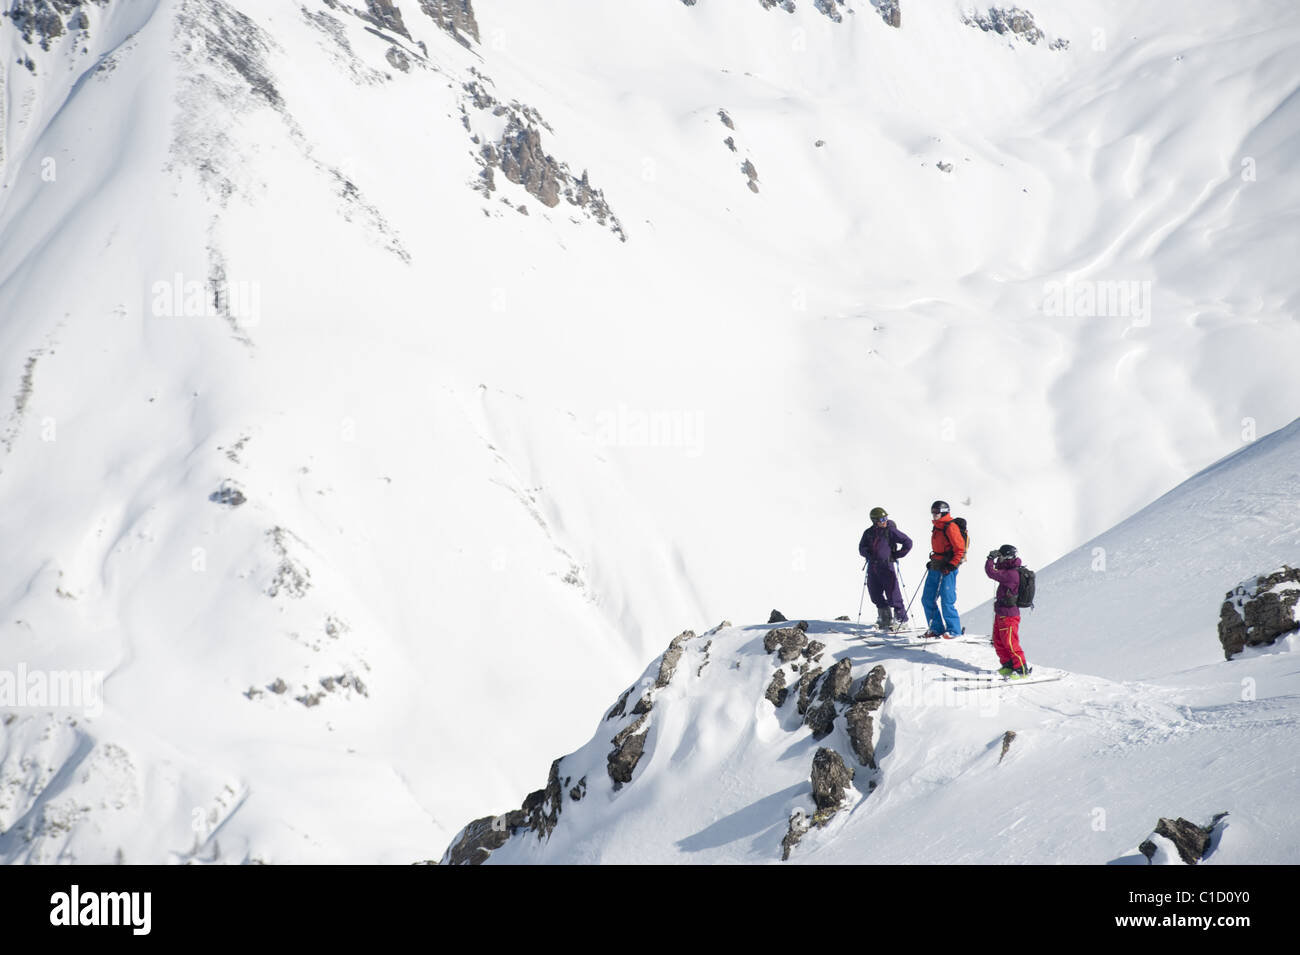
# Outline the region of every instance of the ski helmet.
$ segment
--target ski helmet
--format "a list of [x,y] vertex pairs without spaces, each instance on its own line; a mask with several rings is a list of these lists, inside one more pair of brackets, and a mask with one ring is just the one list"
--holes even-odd
[[950,510],[949,504],[945,501],[937,500],[931,504],[931,513],[936,513],[940,515],[948,514]]
[[998,552],[1001,559],[1007,559],[1015,558],[1017,555],[1017,550],[1013,545],[1005,544],[1000,547]]
[[874,507],[870,512],[870,518],[873,523],[877,521],[887,519],[887,512],[881,507]]

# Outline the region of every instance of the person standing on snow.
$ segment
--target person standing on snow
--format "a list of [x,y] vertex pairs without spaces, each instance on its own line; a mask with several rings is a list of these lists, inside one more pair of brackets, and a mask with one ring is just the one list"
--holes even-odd
[[877,627],[882,630],[899,630],[908,619],[897,575],[892,565],[911,551],[914,542],[899,530],[883,508],[875,507],[870,512],[871,525],[862,535],[858,553],[867,560],[866,587],[871,600],[878,610]]
[[956,583],[959,566],[965,559],[966,543],[960,528],[953,520],[947,501],[935,500],[931,507],[932,525],[932,547],[922,594],[922,605],[929,629],[923,636],[927,638],[943,637],[951,639],[961,635],[963,630],[956,608]]
[[999,549],[988,554],[985,567],[986,575],[998,583],[994,604],[995,618],[993,636],[993,644],[1001,665],[998,674],[1013,679],[1026,677],[1033,670],[1028,665],[1019,642],[1020,611],[1017,602],[1021,579],[1020,572],[1021,561],[1014,546],[1005,543]]

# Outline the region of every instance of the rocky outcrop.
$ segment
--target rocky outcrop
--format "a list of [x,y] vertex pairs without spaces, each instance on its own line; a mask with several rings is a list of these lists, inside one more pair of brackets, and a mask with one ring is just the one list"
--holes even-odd
[[419,0],[421,10],[443,29],[466,47],[470,45],[466,37],[476,42],[480,42],[479,29],[472,6],[472,0]]
[[814,823],[823,824],[843,805],[845,792],[851,784],[855,774],[853,770],[846,765],[837,751],[823,747],[817,750],[813,760],[811,773],[812,795],[819,812],[814,817]]
[[644,753],[645,741],[649,729],[645,725],[649,715],[644,715],[618,733],[611,741],[614,748],[607,756],[607,770],[616,791],[631,780],[635,768]]
[[814,7],[821,13],[836,23],[842,22],[843,18],[839,8],[844,5],[844,0],[814,0]]
[[805,632],[795,627],[778,629],[770,631],[766,634],[763,641],[765,650],[769,653],[778,652],[779,659],[785,664],[798,658],[802,653],[808,642]]
[[401,12],[392,0],[366,0],[366,14],[362,17],[381,29],[385,29],[404,37],[409,40],[410,35],[403,21]]
[[442,863],[452,865],[479,865],[490,856],[491,852],[505,844],[511,834],[503,817],[486,816],[471,822],[463,829],[444,856]]
[[774,674],[765,692],[765,698],[771,702],[778,709],[783,706],[788,696],[789,691],[786,685],[786,677],[784,669],[778,669]]
[[1162,852],[1154,837],[1161,837],[1171,843],[1183,863],[1195,866],[1209,853],[1214,830],[1229,813],[1224,812],[1215,815],[1207,826],[1199,826],[1181,817],[1176,819],[1160,818],[1151,837],[1139,844],[1139,850],[1151,863]]
[[2,15],[9,18],[25,43],[39,45],[42,50],[49,51],[51,43],[66,34],[88,30],[89,21],[85,8],[106,5],[109,0],[15,0]]
[[[574,177],[567,165],[546,152],[542,144],[542,130],[551,130],[536,110],[517,102],[501,103],[487,91],[488,78],[476,72],[477,78],[463,85],[466,96],[462,103],[462,122],[477,147],[475,155],[480,165],[480,175],[474,187],[487,198],[498,188],[493,170],[499,169],[506,179],[521,186],[547,208],[556,208],[563,200],[625,241],[626,236],[601,191],[593,187],[585,169],[579,177]],[[505,128],[496,141],[485,141],[473,131],[470,108],[505,118]]]
[[1221,607],[1218,635],[1227,660],[1247,647],[1272,644],[1279,638],[1300,629],[1300,619],[1297,615],[1297,604],[1300,600],[1300,569],[1285,565],[1272,573],[1244,581],[1226,595]]
[[768,622],[769,624],[783,622],[788,622],[786,617],[777,610],[773,609],[770,614]]
[[1008,752],[1011,744],[1017,735],[1013,730],[1009,730],[1004,733],[1002,740],[1001,752],[999,759],[999,764],[1004,759]]
[[796,809],[791,815],[787,831],[782,841],[782,861],[786,861],[803,836],[814,826],[821,827],[826,825],[843,804],[845,792],[852,783],[854,771],[847,766],[840,755],[834,750],[823,747],[817,750],[812,763],[810,778],[816,810],[810,822],[803,809]]
[[765,9],[779,8],[788,13],[793,13],[795,9],[795,4],[794,0],[759,0],[761,6]]
[[207,498],[213,502],[234,508],[242,505],[247,499],[237,483],[230,481],[223,481],[222,485]]
[[846,726],[854,753],[860,764],[872,769],[876,768],[874,757],[874,721],[872,715],[872,708],[866,703],[859,702],[850,707],[846,714]]
[[834,721],[838,711],[832,701],[825,701],[815,706],[810,707],[804,715],[804,723],[810,728],[814,739],[819,741],[831,733],[834,728]]
[[901,28],[901,19],[900,0],[871,0],[872,5],[880,15],[886,24],[895,28]]
[[881,707],[886,695],[885,681],[887,676],[884,666],[878,664],[865,676],[851,696],[854,701],[866,704],[869,712]]
[[759,193],[757,170],[751,160],[746,159],[741,167],[741,171],[746,175],[748,180],[747,184],[749,189],[755,193]]
[[810,668],[804,664],[804,670],[798,684],[798,695],[797,712],[802,716],[806,714],[811,703],[819,679],[823,672],[822,667]]
[[[1039,28],[1030,12],[1017,7],[1004,8],[992,7],[985,13],[977,12],[963,16],[962,22],[969,26],[978,28],[985,32],[991,32],[1034,45],[1047,38],[1045,32]],[[1050,49],[1059,50],[1067,49],[1069,45],[1068,40],[1058,38],[1050,41],[1048,45]]]
[[831,667],[820,686],[819,697],[822,701],[845,703],[850,702],[850,687],[852,683],[851,662],[848,658],[843,658]]
[[661,659],[658,673],[654,684],[654,688],[662,688],[668,685],[674,674],[677,665],[683,653],[683,644],[697,636],[693,631],[687,630],[673,638]]

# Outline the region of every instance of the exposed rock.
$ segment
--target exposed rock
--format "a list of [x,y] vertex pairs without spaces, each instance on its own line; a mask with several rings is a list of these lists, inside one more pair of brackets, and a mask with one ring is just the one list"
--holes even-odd
[[841,756],[836,751],[826,748],[819,748],[814,756],[811,773],[811,781],[814,801],[819,810],[828,810],[832,813],[843,803],[845,791],[851,783],[854,776],[853,770],[846,766]]
[[850,702],[850,687],[852,682],[851,663],[850,659],[844,658],[831,667],[820,687],[819,700],[846,703]]
[[[846,622],[851,620],[850,616],[844,615],[834,618],[838,622]],[[821,141],[818,141],[819,146]]]
[[[1192,865],[1199,863],[1205,856],[1209,850],[1214,829],[1229,813],[1224,812],[1215,815],[1208,826],[1199,826],[1181,817],[1175,820],[1160,818],[1153,833],[1168,839],[1174,846],[1184,864]],[[1151,861],[1156,852],[1156,844],[1149,839],[1139,845],[1139,851]]]
[[[52,42],[67,33],[87,30],[90,23],[84,9],[93,5],[104,6],[109,0],[14,0],[3,14],[11,20],[17,32],[27,44],[38,43],[42,50],[48,51]],[[34,71],[34,64],[28,59],[18,61]]]
[[712,644],[712,640],[708,640],[702,648],[703,660],[697,669],[697,677],[701,675],[703,670],[711,660],[709,655]]
[[884,666],[878,664],[865,676],[853,694],[852,699],[856,702],[866,703],[869,710],[875,710],[879,708],[885,699],[886,693],[885,687],[886,673]]
[[386,53],[386,58],[389,64],[395,68],[403,72],[409,72],[410,68],[410,60],[406,53],[398,47],[394,46],[390,46]]
[[724,139],[724,143],[733,153],[737,151],[737,148],[734,141],[734,137],[729,136]]
[[810,827],[806,813],[796,808],[790,818],[787,832],[782,841],[782,861],[787,861],[793,849]]
[[814,0],[814,7],[820,12],[836,23],[842,22],[842,15],[836,7],[843,6],[844,0]]
[[901,21],[900,0],[871,0],[872,5],[888,25],[895,28],[901,28]]
[[855,754],[860,764],[875,769],[873,738],[874,724],[871,714],[873,707],[866,703],[859,702],[850,707],[846,714],[846,723],[849,737]]
[[811,640],[801,653],[808,659],[813,660],[817,660],[825,649],[825,644],[816,640]]
[[279,559],[275,575],[267,591],[268,596],[275,597],[282,593],[295,598],[302,598],[310,588],[310,570],[292,557],[288,550],[288,538],[301,542],[294,534],[279,526],[265,532],[272,538],[272,545]]
[[788,13],[793,13],[795,10],[795,4],[794,0],[759,0],[761,6],[765,9],[779,8]]
[[757,184],[758,175],[756,168],[750,159],[746,159],[741,167],[742,172],[748,177],[748,187],[756,194],[759,190]]
[[722,123],[729,129],[734,130],[735,128],[734,123],[724,108],[718,110],[718,115]]
[[779,648],[779,657],[782,662],[791,662],[800,656],[802,650],[807,644],[807,638],[804,632],[796,628],[782,628],[770,631],[764,636],[764,647],[767,652],[771,653]]
[[1300,629],[1300,621],[1297,617],[1297,604],[1300,600],[1300,569],[1285,565],[1272,573],[1244,581],[1226,595],[1221,608],[1218,634],[1227,660],[1247,647],[1272,644],[1280,637]]
[[546,788],[530,793],[524,800],[522,810],[526,816],[526,824],[529,829],[537,833],[539,841],[549,837],[558,822],[562,806],[562,790],[559,778],[559,767],[561,761],[557,759],[551,764]]
[[431,19],[465,46],[470,46],[465,36],[472,38],[476,42],[480,42],[479,28],[472,7],[472,0],[420,0],[420,7]]
[[1016,737],[1017,734],[1011,730],[1009,730],[1004,733],[999,761],[999,764],[1004,759],[1010,747],[1011,743]]
[[936,165],[941,172],[949,173],[953,170],[953,165],[954,164],[942,161],[938,161]]
[[674,675],[676,666],[683,652],[683,644],[697,636],[693,631],[687,630],[680,634],[671,641],[661,660],[660,667],[654,686],[656,688],[661,688],[667,686]]
[[497,147],[485,146],[484,150],[491,150],[492,165],[497,165],[508,180],[524,186],[527,191],[548,207],[555,207],[559,202],[559,173],[558,164],[554,158],[542,151],[540,131],[535,127],[522,125],[512,117]]
[[501,847],[511,837],[508,828],[502,824],[502,817],[486,816],[471,822],[462,831],[459,837],[448,850],[444,858],[444,864],[459,865],[478,865],[485,861],[493,850]]
[[633,715],[643,715],[649,713],[653,708],[653,699],[650,691],[646,691],[638,700],[631,711]]
[[550,129],[537,111],[516,102],[506,105],[500,103],[488,93],[481,82],[474,80],[463,85],[475,108],[492,111],[492,115],[508,117],[499,141],[483,143],[473,134],[468,112],[462,103],[462,121],[479,147],[476,155],[482,168],[474,188],[486,197],[497,187],[491,170],[498,167],[508,180],[520,185],[548,208],[556,208],[562,198],[602,226],[607,226],[622,242],[627,240],[620,223],[610,208],[601,190],[592,187],[586,170],[575,180],[566,164],[558,161],[543,150],[540,129]]
[[807,621],[801,620],[794,624],[796,630],[797,629],[806,633],[808,629],[808,625]]
[[820,740],[831,733],[834,727],[834,720],[837,714],[835,703],[829,699],[817,705],[808,709],[804,717],[804,722],[812,731],[814,739]]
[[774,608],[771,612],[768,622],[769,624],[781,622],[787,622],[787,618]]
[[776,708],[780,708],[786,700],[789,692],[786,686],[786,677],[784,669],[778,669],[774,674],[765,692],[765,696]]
[[635,768],[644,752],[645,739],[648,729],[645,725],[648,717],[644,715],[618,733],[611,741],[615,748],[607,757],[608,774],[613,781],[615,790],[620,789],[624,783],[630,782]]
[[209,501],[236,508],[246,502],[247,498],[237,484],[228,481],[223,483],[218,490],[209,495]]
[[410,36],[404,24],[401,12],[391,0],[366,0],[367,10],[368,15],[362,17],[382,29],[388,29],[410,40]]
[[612,709],[603,718],[607,721],[624,715],[627,701],[635,687],[629,687],[621,696]]
[[587,789],[587,779],[584,775],[574,787],[569,790],[569,796],[574,801],[579,801],[585,797]]
[[283,679],[277,677],[273,683],[269,684],[267,688],[272,692],[278,695],[282,695],[287,691],[288,687]]
[[800,715],[806,714],[816,688],[817,682],[823,672],[822,667],[811,669],[805,669],[801,676],[798,686],[799,693],[798,697],[797,710]]
[[[976,27],[985,32],[992,32],[1036,45],[1047,36],[1037,25],[1031,13],[1018,7],[1003,8],[992,7],[985,13],[978,13],[963,15],[962,22],[969,26]],[[1059,50],[1068,48],[1068,40],[1058,39],[1048,43],[1050,49]]]

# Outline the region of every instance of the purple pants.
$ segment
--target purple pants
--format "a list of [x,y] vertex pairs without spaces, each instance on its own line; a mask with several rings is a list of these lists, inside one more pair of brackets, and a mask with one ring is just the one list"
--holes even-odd
[[892,565],[871,562],[868,567],[866,582],[868,594],[872,602],[877,608],[892,607],[897,620],[904,622],[908,620],[897,576]]

